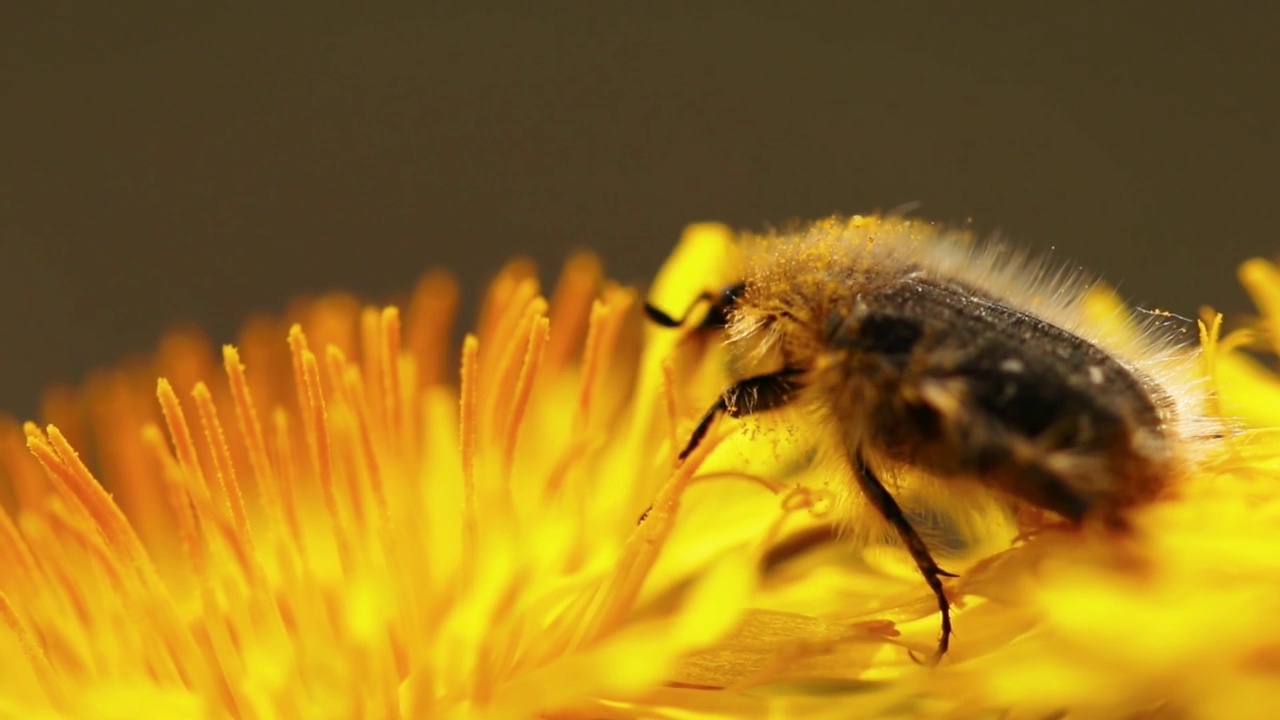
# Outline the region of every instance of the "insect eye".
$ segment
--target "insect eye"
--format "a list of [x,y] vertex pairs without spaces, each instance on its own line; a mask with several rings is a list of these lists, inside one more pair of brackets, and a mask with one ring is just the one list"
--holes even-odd
[[738,282],[723,289],[717,304],[720,308],[727,310],[735,306],[745,289],[745,283]]
[[700,327],[705,328],[723,328],[728,324],[730,311],[735,307],[745,288],[745,283],[737,283],[723,289],[718,298],[714,301]]

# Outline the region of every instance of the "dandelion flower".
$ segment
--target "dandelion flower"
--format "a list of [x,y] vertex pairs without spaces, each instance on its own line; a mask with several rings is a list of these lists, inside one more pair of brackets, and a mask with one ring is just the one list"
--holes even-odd
[[[547,300],[530,265],[515,261],[491,285],[476,326],[457,355],[447,350],[459,291],[445,274],[424,275],[402,313],[337,295],[295,304],[284,319],[255,318],[221,355],[195,330],[171,334],[152,360],[96,374],[82,389],[54,391],[43,402],[48,425],[0,423],[0,718],[435,718],[1264,717],[1280,694],[1280,434],[1280,384],[1257,353],[1280,348],[1280,270],[1261,259],[1245,264],[1241,277],[1262,311],[1262,321],[1223,335],[1212,313],[1203,325],[1205,368],[1223,413],[1243,426],[1175,496],[1136,511],[1134,541],[1120,546],[1088,533],[1048,530],[1014,541],[1014,527],[1000,527],[953,559],[956,643],[937,668],[916,663],[937,638],[937,606],[903,551],[891,545],[842,543],[830,486],[787,460],[798,432],[724,422],[685,464],[674,461],[694,417],[724,386],[724,359],[714,341],[644,326],[635,292],[607,281],[594,257],[572,258]],[[719,225],[692,227],[652,288],[653,298],[689,298],[732,268],[731,234]]]

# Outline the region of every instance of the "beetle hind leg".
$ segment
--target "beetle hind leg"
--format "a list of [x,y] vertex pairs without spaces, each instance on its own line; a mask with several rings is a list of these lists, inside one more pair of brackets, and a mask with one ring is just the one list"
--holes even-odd
[[941,616],[941,633],[936,651],[928,664],[936,664],[948,650],[952,629],[949,603],[941,581],[941,577],[958,577],[939,567],[923,540],[904,514],[900,506],[866,463],[860,451],[855,450],[851,455],[855,478],[860,489],[880,514],[893,528],[907,549],[924,579],[936,598]]

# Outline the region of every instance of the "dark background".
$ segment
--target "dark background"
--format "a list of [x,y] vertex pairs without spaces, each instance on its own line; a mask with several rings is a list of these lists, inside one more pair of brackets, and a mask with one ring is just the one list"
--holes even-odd
[[747,227],[921,201],[921,216],[973,224],[1098,269],[1132,298],[1190,315],[1203,302],[1234,310],[1247,307],[1233,277],[1239,260],[1276,250],[1279,25],[1273,4],[1081,3],[853,3],[757,8],[745,3],[538,4],[522,9],[433,3],[420,8],[347,8],[295,2],[291,10],[167,3],[34,3],[0,10],[0,409],[28,416],[41,388],[153,345],[166,326],[193,320],[223,343],[253,310],[278,310],[298,294],[345,287],[377,299],[407,288],[427,265],[449,265],[476,295],[480,282],[515,252],[530,254],[551,271],[573,247],[595,247],[615,277],[641,282],[653,272],[686,222],[714,218]]

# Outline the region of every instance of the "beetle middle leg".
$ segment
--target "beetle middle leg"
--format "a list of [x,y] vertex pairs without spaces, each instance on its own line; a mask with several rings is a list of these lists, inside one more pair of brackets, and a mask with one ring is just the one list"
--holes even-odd
[[[685,446],[678,456],[678,460],[683,461],[701,444],[715,419],[722,413],[737,418],[782,406],[790,402],[801,385],[797,378],[803,371],[792,368],[785,368],[776,372],[747,378],[728,387],[704,414],[695,428]],[[652,507],[642,513],[638,522],[644,522]]]

